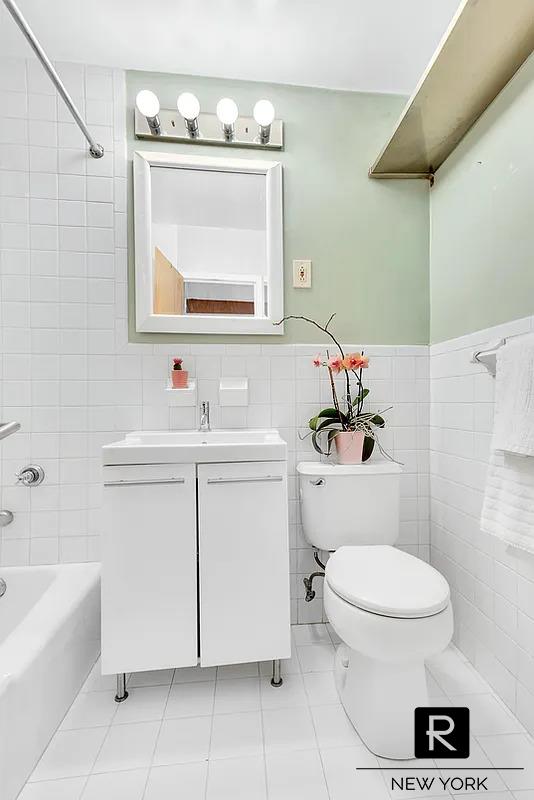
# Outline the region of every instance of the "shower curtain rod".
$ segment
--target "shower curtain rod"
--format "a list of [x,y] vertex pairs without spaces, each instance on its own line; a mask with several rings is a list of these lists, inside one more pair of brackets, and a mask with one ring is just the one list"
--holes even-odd
[[75,121],[89,144],[89,153],[94,158],[101,158],[104,154],[104,150],[103,146],[96,142],[92,136],[86,124],[60,78],[57,72],[41,46],[27,22],[13,0],[3,0],[6,7],[25,37],[71,113]]

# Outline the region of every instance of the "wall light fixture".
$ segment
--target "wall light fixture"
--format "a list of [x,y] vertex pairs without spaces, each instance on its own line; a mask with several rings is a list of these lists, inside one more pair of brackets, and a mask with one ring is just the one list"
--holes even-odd
[[159,98],[151,90],[141,90],[136,97],[136,106],[139,111],[146,119],[147,123],[152,135],[159,136],[161,133],[161,128],[159,116],[160,108]]
[[135,116],[135,136],[140,139],[151,139],[156,136],[163,141],[267,149],[283,149],[283,121],[275,118],[275,110],[271,101],[264,99],[257,101],[253,110],[253,116],[240,116],[237,104],[232,98],[224,97],[218,101],[215,114],[202,112],[199,100],[192,92],[182,92],[177,99],[176,110],[165,108],[161,109],[159,99],[152,91],[144,89],[137,94]]
[[259,136],[262,144],[266,144],[269,142],[271,133],[271,126],[273,122],[275,114],[274,106],[269,100],[261,99],[255,105],[253,111],[253,116],[259,127]]
[[227,141],[232,141],[235,132],[234,125],[239,116],[238,107],[234,100],[230,98],[223,98],[217,103],[216,114],[221,123],[222,123],[224,136]]
[[185,121],[186,129],[190,137],[194,138],[198,138],[199,132],[198,118],[200,113],[200,104],[198,99],[193,93],[187,92],[182,92],[177,99],[177,109]]

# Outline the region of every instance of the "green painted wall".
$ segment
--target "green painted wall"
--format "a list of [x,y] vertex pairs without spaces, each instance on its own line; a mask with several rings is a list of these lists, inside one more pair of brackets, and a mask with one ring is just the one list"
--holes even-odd
[[[254,102],[262,96],[270,97],[285,125],[285,150],[275,155],[284,165],[284,215],[285,313],[304,314],[325,321],[332,312],[337,311],[337,334],[346,341],[374,344],[427,343],[429,330],[428,287],[428,187],[425,181],[377,181],[368,179],[366,172],[389,134],[406,101],[400,96],[351,93],[287,86],[130,71],[127,75],[127,112],[129,160],[134,149],[154,149],[206,153],[206,146],[160,144],[136,140],[133,134],[133,109],[136,92],[142,87],[156,91],[163,106],[174,107],[178,93],[188,88],[198,95],[204,110],[214,111],[217,100],[226,94],[234,97],[243,112],[251,113]],[[288,323],[285,336],[191,336],[136,333],[133,318],[133,245],[131,224],[129,231],[130,271],[130,340],[139,341],[265,342],[269,343],[317,341],[317,334],[303,324]],[[313,262],[313,289],[292,289],[291,263],[294,258],[310,258]],[[211,155],[262,158],[259,150],[236,150],[209,148]],[[130,172],[129,220],[132,219],[131,176]]]
[[437,173],[436,182],[431,192],[431,245],[430,254],[431,276],[431,342],[437,342],[534,313],[534,58],[531,57],[497,98]]

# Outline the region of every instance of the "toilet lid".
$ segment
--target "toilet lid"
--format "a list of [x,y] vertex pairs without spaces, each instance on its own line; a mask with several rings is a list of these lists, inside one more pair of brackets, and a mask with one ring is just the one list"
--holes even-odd
[[400,618],[413,618],[431,616],[446,608],[450,596],[448,583],[442,575],[427,563],[394,547],[393,546],[344,546],[332,554],[327,564],[325,577],[329,586],[337,595],[358,608],[385,616]]

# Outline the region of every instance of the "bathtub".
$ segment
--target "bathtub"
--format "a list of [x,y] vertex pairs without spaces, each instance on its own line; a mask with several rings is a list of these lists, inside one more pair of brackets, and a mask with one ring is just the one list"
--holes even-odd
[[6,581],[7,591],[0,601],[0,800],[14,800],[28,777],[75,697],[100,651],[100,564],[71,564],[67,565],[0,568],[0,576]]

